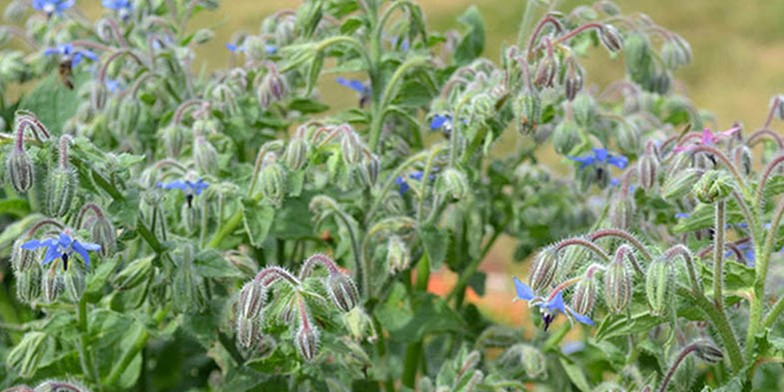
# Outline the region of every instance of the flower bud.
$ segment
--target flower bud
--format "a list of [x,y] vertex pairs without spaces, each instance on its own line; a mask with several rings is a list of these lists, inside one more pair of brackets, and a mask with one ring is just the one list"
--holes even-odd
[[93,241],[101,246],[99,253],[104,258],[111,256],[114,252],[116,245],[116,237],[115,230],[110,220],[105,216],[98,216],[92,224],[91,230],[91,237]]
[[181,125],[175,124],[171,124],[158,130],[158,138],[162,141],[167,156],[171,158],[175,158],[179,157],[185,138],[185,128]]
[[608,24],[607,25],[603,25],[598,34],[600,39],[601,44],[609,51],[613,53],[621,50],[624,46],[624,41],[621,36],[620,32],[614,27]]
[[641,133],[637,126],[631,122],[623,121],[617,124],[617,128],[618,146],[621,152],[626,155],[635,155],[639,154],[641,147]]
[[61,276],[56,273],[55,269],[49,269],[43,273],[42,278],[43,299],[48,303],[54,302],[63,290],[64,286]]
[[22,272],[27,270],[36,265],[38,260],[40,260],[39,254],[40,252],[36,250],[26,250],[21,247],[26,241],[20,238],[13,243],[11,251],[11,262],[14,272]]
[[[471,392],[475,391],[478,385],[483,381],[484,377],[484,373],[480,370],[476,370],[470,374],[470,378],[467,378],[467,381],[459,380],[458,386],[462,385],[465,381],[465,385],[458,389],[462,392]],[[467,375],[463,377],[468,377]]]
[[423,376],[418,380],[417,384],[417,388],[416,390],[420,392],[434,392],[435,388],[434,387],[433,382],[429,377],[425,376]]
[[659,162],[655,155],[650,153],[643,154],[638,163],[638,173],[640,184],[643,189],[650,190],[657,184],[657,175],[659,166]]
[[616,252],[614,260],[610,264],[604,274],[604,288],[605,300],[608,306],[613,313],[619,314],[626,310],[630,302],[632,293],[632,280],[628,269],[625,264],[626,257],[631,256],[631,249],[622,245]]
[[366,158],[360,166],[358,172],[361,180],[366,186],[371,187],[376,184],[381,168],[381,164],[379,159],[375,154],[371,154],[370,157]]
[[558,258],[555,249],[551,247],[549,247],[542,250],[537,257],[532,265],[529,275],[529,283],[534,292],[541,292],[547,290],[549,290],[558,269]]
[[203,44],[210,41],[214,38],[214,33],[208,29],[203,28],[196,31],[193,35],[192,41],[198,44]]
[[455,200],[461,200],[465,198],[469,192],[468,180],[463,172],[451,167],[443,171],[443,173],[439,176],[438,187],[440,193]]
[[666,258],[658,258],[649,264],[646,276],[645,293],[653,315],[664,315],[672,305],[671,300],[671,288],[674,278],[672,265]]
[[293,171],[299,170],[307,164],[308,157],[309,145],[307,141],[300,137],[296,137],[291,139],[287,145],[283,158],[288,167]]
[[19,300],[24,303],[30,304],[38,298],[41,292],[41,268],[37,266],[22,271],[18,271],[15,275],[16,279],[16,293]]
[[753,169],[753,165],[751,153],[750,149],[744,145],[739,145],[734,149],[733,154],[734,162],[736,166],[740,169],[742,175],[747,176],[751,174]]
[[520,360],[522,364],[522,367],[526,375],[530,378],[543,378],[547,372],[546,366],[547,362],[541,351],[534,347],[526,344],[520,344]]
[[327,277],[326,284],[327,292],[335,305],[343,312],[347,312],[353,309],[359,302],[359,294],[355,285],[349,276],[339,272],[329,273],[331,274]]
[[390,236],[387,246],[387,254],[386,261],[388,270],[391,275],[407,269],[410,264],[410,256],[407,248],[401,238],[397,236]]
[[349,129],[344,132],[340,142],[342,157],[346,165],[351,166],[359,162],[362,158],[362,144],[357,134],[353,130]]
[[634,81],[641,82],[649,72],[649,68],[651,64],[651,60],[650,45],[647,38],[642,33],[634,32],[626,36],[623,43],[624,58],[627,70]]
[[629,197],[623,197],[622,194],[619,194],[611,199],[614,201],[610,204],[608,214],[609,220],[613,227],[621,229],[627,229],[631,228],[635,210],[633,200]]
[[286,95],[287,89],[285,81],[276,70],[270,69],[268,73],[263,78],[257,88],[257,98],[261,109],[266,110],[270,104],[280,101]]
[[15,371],[16,375],[25,378],[30,378],[36,371],[42,359],[49,355],[53,355],[53,343],[51,338],[46,333],[42,332],[33,331],[26,333],[22,339],[11,351],[7,353],[6,364]]
[[710,170],[706,172],[694,186],[694,192],[697,199],[702,203],[711,204],[727,197],[734,191],[731,178],[723,172],[715,170]]
[[675,172],[665,181],[662,190],[662,196],[664,199],[672,201],[680,199],[688,194],[704,173],[703,169],[688,168],[687,169]]
[[309,320],[301,323],[300,327],[297,332],[295,338],[295,344],[302,357],[308,361],[310,361],[314,359],[318,353],[319,337],[316,329],[310,324]]
[[236,331],[236,340],[240,348],[247,350],[255,346],[261,337],[261,328],[260,321],[256,319],[247,318],[239,316],[237,320]]
[[244,285],[239,294],[238,307],[239,317],[250,319],[259,319],[263,316],[262,311],[266,301],[266,290],[264,286],[260,281],[254,279]]
[[717,347],[712,343],[706,340],[701,340],[694,343],[695,347],[696,347],[695,354],[697,357],[708,363],[714,364],[722,361],[724,357],[723,352]]
[[592,276],[587,275],[580,279],[575,288],[574,294],[571,299],[571,306],[576,312],[587,316],[592,310],[594,306],[597,288]]
[[672,39],[668,39],[663,44],[661,50],[661,57],[664,64],[667,68],[674,70],[688,64],[691,60],[691,52],[679,43]]
[[555,127],[553,134],[553,144],[557,153],[564,155],[568,154],[581,142],[581,131],[575,121],[570,119],[566,119]]
[[116,124],[123,129],[136,129],[139,123],[141,110],[139,102],[135,99],[128,99],[120,101],[116,119]]
[[279,207],[287,191],[286,174],[285,168],[279,163],[275,162],[268,165],[261,170],[260,179],[261,191],[265,199],[266,199],[273,205]]
[[130,263],[121,271],[112,278],[112,284],[115,289],[120,290],[129,290],[134,288],[145,282],[149,281],[153,271],[153,266],[152,262],[155,256],[150,256],[138,259]]
[[364,338],[373,333],[372,320],[364,310],[360,307],[355,307],[347,313],[343,319],[346,328],[353,339],[358,340],[364,339]]
[[593,96],[586,92],[579,92],[571,102],[573,118],[578,125],[585,127],[592,125],[595,121],[597,104]]
[[200,135],[195,138],[193,149],[193,158],[199,171],[206,174],[216,174],[218,167],[218,153],[214,146],[203,136]]
[[35,387],[34,392],[89,392],[89,389],[79,384],[71,382],[67,382],[56,380],[47,380],[40,384]]
[[531,135],[536,129],[540,121],[541,113],[541,100],[535,92],[527,91],[516,97],[513,103],[513,108],[516,119],[516,124],[518,132],[522,135]]
[[8,172],[7,176],[12,186],[17,193],[25,193],[33,186],[34,168],[32,160],[24,149],[15,146],[8,155],[7,164],[6,163]]
[[568,100],[571,101],[576,97],[577,93],[581,91],[583,87],[583,76],[584,72],[583,69],[574,56],[569,56],[565,62],[565,72],[563,78],[563,83],[565,91],[565,95]]
[[48,176],[47,187],[47,211],[51,217],[62,217],[70,210],[76,191],[77,181],[75,172],[68,168],[57,166],[51,170]]
[[486,121],[496,115],[495,100],[490,94],[486,93],[479,93],[474,96],[471,100],[472,113],[476,119],[482,122]]
[[65,290],[71,300],[78,302],[81,298],[84,292],[85,288],[85,281],[84,272],[79,268],[72,268],[67,269],[64,274]]
[[263,59],[267,57],[267,44],[262,38],[258,36],[253,35],[245,37],[243,44],[247,51],[247,56],[252,59],[257,60]]
[[555,77],[558,73],[558,64],[554,56],[548,55],[540,61],[536,70],[533,83],[537,88],[552,87],[555,81]]
[[651,73],[648,78],[642,86],[647,90],[662,95],[666,94],[670,90],[672,82],[672,77],[670,71],[658,70]]

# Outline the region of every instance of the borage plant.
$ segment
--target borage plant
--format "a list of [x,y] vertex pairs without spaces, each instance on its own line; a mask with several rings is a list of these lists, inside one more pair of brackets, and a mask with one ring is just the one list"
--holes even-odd
[[[227,390],[523,390],[536,386],[559,390],[690,388],[696,380],[710,387],[775,389],[782,357],[780,273],[774,267],[780,242],[778,225],[784,210],[772,200],[780,191],[781,138],[768,128],[784,107],[777,98],[763,129],[746,137],[740,125],[721,133],[682,131],[703,128],[699,110],[672,89],[673,71],[691,61],[687,41],[641,15],[625,16],[609,1],[578,7],[568,14],[540,10],[537,2],[528,2],[517,44],[503,48],[498,64],[482,57],[485,27],[475,7],[460,15],[461,32],[430,32],[419,6],[410,1],[311,0],[295,11],[280,11],[263,20],[258,34],[238,33],[224,46],[233,66],[206,76],[192,73],[195,47],[214,38],[210,30],[189,28],[191,16],[217,7],[214,1],[103,1],[104,13],[96,22],[87,20],[72,1],[17,1],[7,6],[6,18],[26,24],[3,26],[0,89],[33,80],[39,81],[16,102],[5,94],[0,103],[3,154],[2,255],[10,257],[9,289],[1,291],[3,386],[21,390],[176,390],[189,388]],[[479,264],[502,235],[516,239],[515,259],[523,260],[541,247],[527,283],[514,279],[517,297],[540,311],[542,328],[525,334],[513,326],[495,325],[465,298],[469,288],[482,296],[486,277]],[[603,88],[586,88],[582,59],[594,45],[624,59],[627,78]],[[565,179],[536,158],[550,143],[575,172]],[[324,86],[357,95],[356,108],[330,108],[319,95]],[[452,270],[459,278],[444,297],[427,291],[432,271]],[[583,336],[568,335],[575,321],[582,325]],[[517,145],[514,149],[495,149],[498,139]]]

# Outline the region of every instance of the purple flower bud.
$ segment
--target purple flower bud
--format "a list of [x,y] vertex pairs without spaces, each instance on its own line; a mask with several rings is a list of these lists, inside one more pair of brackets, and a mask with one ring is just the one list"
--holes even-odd
[[295,344],[302,357],[308,361],[312,360],[317,356],[319,348],[319,338],[317,330],[311,325],[309,320],[305,319],[301,324],[295,336]]
[[699,358],[708,363],[713,364],[718,363],[722,361],[724,357],[723,352],[711,342],[706,340],[701,340],[694,343],[695,345],[695,355]]
[[536,70],[533,83],[539,88],[552,87],[555,81],[555,78],[559,70],[558,64],[554,56],[548,55],[541,60]]
[[17,146],[12,149],[8,156],[7,162],[8,178],[12,186],[17,193],[25,193],[33,186],[34,168],[32,160],[24,149]]
[[614,53],[620,50],[624,47],[624,41],[621,36],[620,32],[614,27],[610,25],[603,25],[599,32],[599,36],[601,44],[609,51]]
[[70,210],[76,191],[77,182],[76,173],[68,167],[57,166],[51,170],[48,176],[47,185],[47,193],[46,204],[49,215],[55,217],[61,217],[67,214]]
[[551,247],[542,250],[537,257],[532,265],[529,275],[529,283],[534,292],[541,292],[549,289],[551,284],[556,276],[556,272],[558,268],[558,259],[555,250]]
[[574,100],[578,92],[582,91],[583,85],[583,76],[584,72],[580,64],[574,56],[569,56],[564,64],[565,70],[563,78],[563,83],[566,97],[570,101]]
[[330,273],[326,281],[326,285],[327,291],[334,304],[343,312],[347,312],[354,308],[359,302],[359,295],[355,285],[349,276],[339,272]]
[[239,316],[237,320],[236,329],[236,340],[240,348],[247,350],[255,346],[261,337],[261,328],[260,321],[257,319],[247,318]]
[[238,303],[239,317],[250,319],[259,319],[263,316],[262,311],[266,301],[266,290],[264,285],[259,281],[254,279],[244,285],[240,292]]
[[631,300],[632,288],[632,280],[628,269],[625,263],[626,257],[632,257],[631,250],[627,245],[622,245],[616,252],[614,259],[610,264],[604,274],[604,286],[605,300],[608,306],[613,313],[619,314],[626,310]]

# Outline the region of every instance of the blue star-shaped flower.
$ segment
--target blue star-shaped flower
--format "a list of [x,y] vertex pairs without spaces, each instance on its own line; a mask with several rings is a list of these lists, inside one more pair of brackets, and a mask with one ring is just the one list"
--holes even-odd
[[168,190],[173,189],[180,189],[184,194],[189,207],[191,207],[193,198],[201,194],[209,185],[209,184],[200,178],[196,181],[184,180],[178,180],[167,183],[158,182],[157,187]]
[[44,247],[48,248],[41,265],[46,265],[54,261],[59,258],[63,260],[63,266],[66,271],[68,267],[68,261],[72,253],[75,252],[81,257],[87,267],[89,267],[90,263],[89,251],[97,251],[101,249],[101,246],[97,244],[84,242],[84,243],[72,238],[67,230],[59,234],[59,238],[49,238],[42,240],[33,239],[21,245],[21,248],[27,250],[35,250]]
[[127,20],[130,16],[133,9],[133,5],[132,1],[128,0],[102,0],[102,6],[108,9],[116,11],[122,20]]
[[589,166],[600,164],[607,164],[615,166],[621,169],[625,169],[628,164],[628,159],[624,156],[617,156],[611,155],[605,148],[593,148],[593,153],[580,157],[568,157],[572,160],[581,164],[579,169],[583,169]]
[[431,119],[430,124],[430,130],[435,131],[443,128],[445,132],[449,133],[452,129],[453,123],[452,116],[448,114],[443,115],[437,114]]
[[563,298],[561,289],[553,293],[547,298],[537,296],[531,288],[514,276],[514,281],[517,297],[517,299],[528,301],[529,306],[539,307],[542,313],[545,332],[559,312],[564,314],[571,320],[573,319],[581,323],[594,326],[595,324],[589,317],[578,313],[565,304]]
[[63,44],[57,47],[45,49],[44,54],[47,55],[52,55],[56,54],[61,56],[63,60],[71,60],[71,65],[74,67],[78,65],[81,61],[84,56],[94,61],[98,60],[98,56],[91,52],[92,51],[75,49],[71,44]]
[[33,7],[35,10],[44,12],[49,18],[54,14],[61,16],[64,11],[74,6],[75,4],[75,0],[33,0]]

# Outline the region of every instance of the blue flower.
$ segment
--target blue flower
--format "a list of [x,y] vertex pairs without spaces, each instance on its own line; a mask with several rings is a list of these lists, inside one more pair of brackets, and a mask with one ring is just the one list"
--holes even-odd
[[158,182],[157,187],[168,190],[173,189],[180,189],[184,194],[189,207],[191,207],[193,198],[201,194],[203,190],[207,188],[209,184],[200,178],[196,181],[184,180],[179,180],[167,183]]
[[448,114],[444,115],[438,114],[431,119],[430,124],[430,130],[435,131],[443,128],[445,132],[451,132],[453,124],[452,116]]
[[88,50],[82,50],[76,49],[70,44],[63,44],[57,47],[45,49],[44,54],[47,55],[52,55],[56,54],[61,56],[63,60],[71,60],[71,65],[74,67],[78,65],[81,61],[84,56],[94,61],[98,60],[98,56]]
[[605,148],[593,148],[593,153],[580,157],[569,157],[569,159],[580,163],[580,169],[583,169],[589,166],[600,164],[607,164],[615,166],[621,169],[625,169],[628,164],[628,159],[624,156],[617,156],[611,155]]
[[339,77],[335,79],[341,86],[347,87],[355,91],[361,95],[369,95],[370,91],[370,87],[365,83],[358,80],[352,80],[346,79],[342,77]]
[[46,265],[58,259],[62,259],[64,269],[67,270],[68,266],[68,261],[72,253],[75,252],[81,257],[87,267],[89,267],[90,263],[89,251],[97,251],[101,249],[100,245],[92,243],[83,243],[70,237],[68,229],[60,234],[58,238],[47,238],[42,241],[34,239],[22,244],[21,248],[27,250],[35,250],[44,247],[48,248],[41,265]]
[[678,212],[680,213],[676,213],[675,216],[676,219],[682,219],[689,218],[691,214],[683,212]]
[[528,301],[529,306],[539,307],[541,312],[544,323],[545,332],[556,316],[559,312],[564,314],[571,320],[575,320],[581,323],[594,326],[595,324],[589,317],[576,312],[568,306],[565,305],[561,290],[554,292],[547,298],[537,296],[531,288],[516,277],[513,277],[517,296],[517,299]]
[[61,16],[64,11],[74,6],[76,0],[33,0],[33,8],[38,11],[43,11],[49,18],[54,14]]
[[102,0],[102,6],[108,9],[113,10],[117,12],[121,19],[126,20],[129,18],[133,9],[133,5],[132,1],[128,0]]
[[[402,195],[410,189],[410,187],[407,181],[403,176],[400,176],[395,179],[395,183],[399,186],[399,193]],[[421,171],[417,171],[408,175],[408,178],[418,181],[422,181],[423,174]],[[435,175],[431,174],[429,178],[431,181],[435,179]]]
[[[227,49],[234,53],[247,53],[247,49],[245,45],[244,44],[239,46],[234,44],[229,43],[225,44],[225,45]],[[276,47],[272,45],[265,45],[265,53],[268,54],[275,54],[277,51],[277,47]]]

